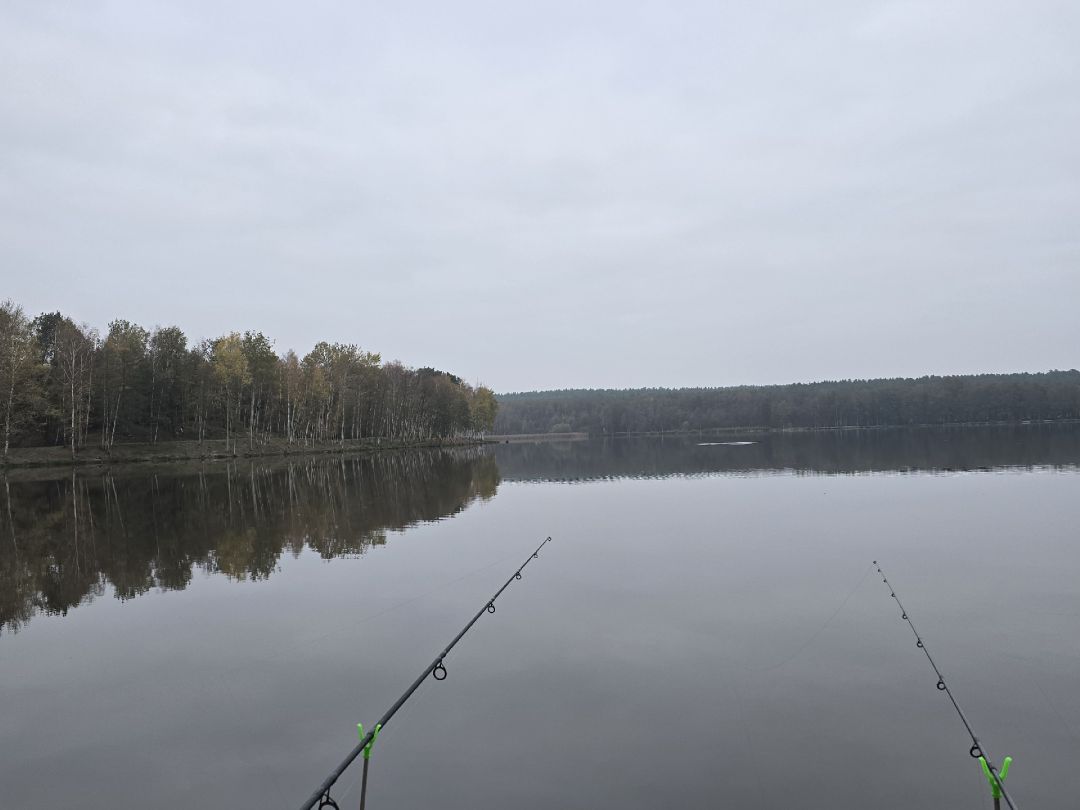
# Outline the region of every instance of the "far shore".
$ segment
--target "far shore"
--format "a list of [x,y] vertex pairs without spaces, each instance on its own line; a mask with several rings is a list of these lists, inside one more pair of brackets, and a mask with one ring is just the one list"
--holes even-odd
[[965,422],[913,424],[849,425],[805,427],[742,426],[642,431],[623,431],[592,434],[581,432],[540,433],[526,434],[489,434],[485,441],[500,443],[551,441],[573,441],[589,439],[652,437],[711,436],[761,434],[883,430],[950,428],[976,428],[1045,425],[1080,424],[1080,419],[1044,419],[1039,420]]
[[483,437],[408,441],[372,438],[318,443],[291,442],[278,438],[255,442],[251,447],[245,438],[227,442],[223,439],[145,443],[118,443],[108,452],[95,445],[79,449],[73,458],[68,447],[56,446],[12,447],[6,460],[0,460],[0,470],[39,467],[87,467],[126,464],[184,462],[208,462],[252,458],[282,458],[340,454],[365,454],[404,449],[470,446],[509,443],[581,441],[590,439],[650,437],[689,437],[734,435],[903,429],[995,427],[1076,424],[1079,420],[1064,419],[1011,422],[962,422],[937,424],[844,426],[805,428],[774,428],[754,426],[592,434],[581,432],[514,434],[488,434]]

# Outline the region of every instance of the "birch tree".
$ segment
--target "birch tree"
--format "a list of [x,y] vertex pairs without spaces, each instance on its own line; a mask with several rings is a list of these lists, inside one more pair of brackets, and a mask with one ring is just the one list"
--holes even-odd
[[303,371],[299,359],[294,351],[289,350],[281,361],[281,376],[285,402],[284,430],[287,441],[291,444],[295,441],[296,431],[296,418],[299,400],[303,386]]
[[187,352],[187,338],[178,327],[156,328],[150,337],[147,349],[147,357],[150,368],[149,418],[151,430],[151,442],[157,443],[160,428],[166,420],[169,425],[171,434],[176,434],[177,416],[182,411],[179,381],[184,369]]
[[84,395],[89,388],[91,362],[97,336],[89,327],[81,328],[65,317],[57,324],[53,336],[52,356],[62,384],[64,410],[70,415],[65,429],[72,459],[76,454],[77,448],[82,445],[85,437],[80,427],[85,423],[81,418],[82,410],[87,400]]
[[215,340],[212,345],[211,362],[217,382],[221,386],[225,417],[226,445],[227,451],[235,422],[234,402],[239,403],[245,386],[251,384],[251,374],[243,349],[242,339],[239,333],[234,332]]
[[104,451],[128,437],[157,443],[161,436],[192,436],[200,441],[224,435],[230,451],[235,453],[237,434],[246,427],[250,450],[278,435],[293,443],[334,442],[344,449],[347,441],[375,437],[407,441],[464,435],[487,429],[494,397],[474,390],[456,376],[431,368],[412,369],[398,362],[384,363],[380,355],[360,348],[356,343],[319,342],[302,358],[291,350],[279,357],[270,338],[258,331],[235,332],[188,347],[188,340],[178,327],[158,327],[151,332],[127,320],[112,320],[103,341],[90,327],[80,327],[59,312],[40,315],[29,323],[15,303],[0,304],[0,422],[6,454],[19,429],[43,443],[68,445],[73,453],[96,431]]
[[260,332],[246,331],[241,341],[241,345],[250,378],[248,430],[249,436],[249,449],[253,448],[257,422],[257,412],[261,422],[266,419],[274,387],[278,380],[278,366],[279,360],[274,351],[272,341]]
[[[106,393],[103,397],[105,417],[102,433],[103,447],[108,450],[115,444],[116,434],[122,409],[125,404],[125,396],[137,381],[137,376],[145,363],[150,335],[145,328],[119,318],[109,324],[109,331],[103,346],[104,363],[102,370],[102,384]],[[135,388],[141,399],[141,387]]]
[[482,437],[493,429],[498,408],[498,404],[493,391],[489,388],[479,385],[473,392],[469,402],[470,414],[470,428]]
[[40,367],[38,345],[33,331],[21,308],[9,300],[0,303],[0,393],[3,397],[3,460],[7,460],[12,434],[20,426],[21,416],[29,417],[25,412],[31,409],[33,397],[38,394],[39,372]]

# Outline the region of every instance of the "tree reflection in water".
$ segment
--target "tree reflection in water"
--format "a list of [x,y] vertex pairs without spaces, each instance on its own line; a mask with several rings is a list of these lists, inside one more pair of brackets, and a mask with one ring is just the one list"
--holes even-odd
[[728,475],[795,474],[814,475],[928,472],[1046,467],[1071,467],[1080,463],[1080,423],[973,427],[945,427],[784,432],[749,434],[698,434],[500,445],[496,450],[502,481],[586,481],[634,478],[696,477],[721,474]]
[[250,462],[150,469],[135,467],[116,471],[56,473],[35,470],[4,478],[3,536],[0,545],[0,632],[15,630],[38,613],[59,614],[105,593],[109,585],[120,600],[130,599],[154,589],[185,589],[197,569],[242,580],[269,578],[283,553],[297,556],[307,547],[327,559],[364,553],[370,546],[385,544],[387,532],[455,515],[475,500],[493,498],[500,481],[495,459],[485,447],[441,450],[422,450],[357,457],[313,458],[278,463]]
[[153,469],[141,465],[117,471],[66,473],[23,471],[4,479],[0,540],[0,631],[14,629],[38,613],[61,613],[112,588],[119,599],[130,599],[153,588],[184,589],[197,569],[238,579],[263,579],[275,571],[282,553],[299,554],[306,547],[327,559],[358,554],[385,541],[386,532],[454,515],[476,499],[493,497],[501,481],[577,481],[717,475],[902,473],[1074,466],[1080,463],[1080,424],[776,433],[734,437],[754,444],[727,447],[709,435],[524,444],[391,453],[363,457],[309,458],[288,462],[247,462]]

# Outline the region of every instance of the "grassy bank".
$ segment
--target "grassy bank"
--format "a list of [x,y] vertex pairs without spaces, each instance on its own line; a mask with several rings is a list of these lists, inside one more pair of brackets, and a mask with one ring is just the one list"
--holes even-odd
[[223,440],[117,444],[108,453],[95,446],[77,451],[73,459],[69,448],[59,446],[11,448],[6,462],[0,461],[0,468],[99,465],[184,461],[208,461],[241,458],[270,457],[293,457],[342,453],[354,454],[420,447],[441,447],[475,445],[485,441],[476,439],[438,439],[411,441],[368,439],[309,444],[273,439],[249,447],[246,440],[228,444]]

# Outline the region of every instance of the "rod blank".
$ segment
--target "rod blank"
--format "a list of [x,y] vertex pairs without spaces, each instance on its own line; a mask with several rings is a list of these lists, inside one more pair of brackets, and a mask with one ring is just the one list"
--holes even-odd
[[300,810],[309,810],[321,802],[324,797],[329,798],[329,791],[348,767],[364,750],[367,745],[373,741],[376,733],[387,725],[391,719],[426,679],[429,675],[438,680],[443,680],[448,676],[443,660],[486,611],[494,607],[494,603],[515,579],[521,579],[521,572],[532,560],[538,558],[539,552],[545,544],[552,540],[549,535],[491,598],[486,601],[483,606],[435,659],[426,667],[422,673],[386,712],[382,717],[323,782],[300,807]]
[[891,596],[897,603],[901,612],[901,617],[910,627],[916,639],[916,646],[922,650],[938,678],[937,689],[946,693],[972,740],[972,745],[968,753],[974,758],[982,757],[986,763],[985,767],[1000,790],[1011,810],[1019,810],[1004,786],[1004,781],[989,755],[983,746],[952,692],[941,671],[936,664],[898,595],[894,586],[889,582],[877,560],[873,562],[884,583],[889,587]]

